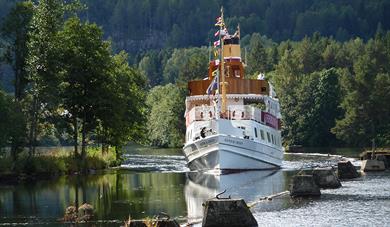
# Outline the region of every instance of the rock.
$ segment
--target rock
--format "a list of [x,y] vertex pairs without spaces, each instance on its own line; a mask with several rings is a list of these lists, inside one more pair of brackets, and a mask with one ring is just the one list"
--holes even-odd
[[290,196],[293,197],[318,196],[322,195],[321,194],[320,190],[316,183],[315,184],[314,179],[312,175],[297,175],[293,177],[292,183],[290,186]]
[[349,161],[341,161],[339,162],[338,163],[338,177],[341,179],[350,179],[359,177],[359,175],[357,171],[356,170],[355,166]]
[[312,173],[313,173],[314,182],[316,183],[318,187],[326,189],[327,188],[338,188],[342,186],[340,181],[334,170],[331,168],[315,168]]
[[78,217],[80,217],[76,220],[79,222],[86,222],[92,219],[93,215],[93,210],[94,212],[93,206],[87,203],[83,203],[78,209]]
[[214,227],[221,226],[240,227],[244,227],[258,226],[257,222],[250,211],[247,205],[243,199],[219,199],[215,198],[206,201],[204,205],[204,214],[202,222],[202,227]]
[[361,170],[365,172],[368,171],[384,171],[385,169],[385,165],[384,161],[378,160],[372,159],[374,160],[369,159],[367,160],[363,160],[361,163]]
[[87,203],[85,203],[81,205],[78,209],[80,211],[85,213],[83,214],[93,214],[93,206]]
[[65,213],[63,220],[63,221],[68,222],[75,222],[77,219],[77,208],[74,206],[70,206],[66,208]]

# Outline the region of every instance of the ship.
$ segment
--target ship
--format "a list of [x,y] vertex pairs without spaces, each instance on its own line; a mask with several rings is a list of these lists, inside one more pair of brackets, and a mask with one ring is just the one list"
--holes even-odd
[[265,79],[264,74],[260,74],[256,79],[245,79],[245,63],[241,58],[240,31],[239,24],[235,33],[230,35],[224,22],[222,9],[221,16],[217,17],[215,26],[217,27],[215,34],[216,40],[213,46],[208,69],[208,76],[202,80],[188,81],[188,94],[185,101],[186,109],[185,113],[186,129],[185,142],[183,150],[188,166],[191,170],[205,171],[214,170],[223,172],[228,171],[259,170],[281,168],[284,152],[282,147],[281,126],[281,117],[279,101],[271,84]]

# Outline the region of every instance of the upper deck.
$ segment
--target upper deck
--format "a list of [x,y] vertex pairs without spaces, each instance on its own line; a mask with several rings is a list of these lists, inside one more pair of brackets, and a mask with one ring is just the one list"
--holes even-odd
[[[227,83],[227,94],[247,94],[268,95],[269,93],[269,86],[268,82],[264,80],[250,79],[245,79],[230,77],[226,77],[225,79]],[[201,95],[205,95],[210,84],[212,80],[208,79],[206,80],[202,80],[192,81],[188,82],[189,96]]]

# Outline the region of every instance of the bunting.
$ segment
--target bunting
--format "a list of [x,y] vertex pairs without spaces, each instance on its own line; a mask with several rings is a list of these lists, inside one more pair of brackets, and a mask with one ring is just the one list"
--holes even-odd
[[210,95],[211,95],[211,94],[215,89],[217,92],[218,88],[218,78],[219,80],[218,76],[219,78],[218,72],[217,74],[212,81],[207,89],[207,94]]

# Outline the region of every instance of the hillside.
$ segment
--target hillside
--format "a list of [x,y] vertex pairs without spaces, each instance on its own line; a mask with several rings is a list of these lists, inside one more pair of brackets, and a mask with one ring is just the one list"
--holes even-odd
[[[219,12],[220,6],[224,5],[227,24],[232,29],[240,23],[242,34],[251,34],[256,32],[266,36],[277,42],[289,39],[300,40],[306,36],[310,36],[317,31],[324,36],[333,36],[336,40],[343,41],[356,37],[367,39],[373,36],[378,28],[385,30],[390,30],[390,14],[386,13],[390,11],[390,0],[365,1],[361,0],[243,0],[239,1],[229,0],[201,0],[195,1],[189,0],[80,0],[88,6],[88,10],[82,13],[81,17],[102,26],[107,37],[111,37],[114,42],[116,50],[125,50],[132,53],[153,49],[168,47],[178,48],[183,47],[208,45],[213,33],[213,25],[214,19]],[[3,18],[16,0],[0,0],[0,18]]]

